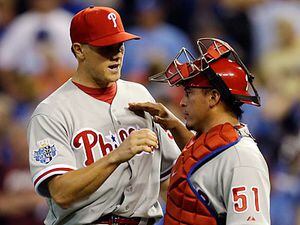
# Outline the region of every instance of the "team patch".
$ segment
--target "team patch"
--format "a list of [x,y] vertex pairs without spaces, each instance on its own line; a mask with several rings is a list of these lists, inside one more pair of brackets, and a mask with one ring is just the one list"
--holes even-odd
[[38,142],[39,149],[36,151],[34,151],[34,159],[38,162],[42,163],[43,164],[47,164],[54,159],[57,155],[57,150],[54,144],[51,144],[49,140],[47,139],[43,140]]

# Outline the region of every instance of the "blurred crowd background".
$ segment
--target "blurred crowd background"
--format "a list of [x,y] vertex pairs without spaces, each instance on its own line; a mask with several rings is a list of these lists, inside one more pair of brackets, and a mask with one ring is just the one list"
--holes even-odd
[[200,37],[217,37],[229,42],[237,51],[245,63],[256,77],[255,82],[262,99],[262,108],[244,106],[245,112],[242,119],[249,127],[269,165],[272,186],[271,201],[271,217],[273,225],[300,225],[300,53],[300,0],[167,0],[161,1],[147,0],[0,0],[0,225],[41,225],[47,211],[45,201],[34,193],[28,168],[28,151],[26,141],[26,128],[30,115],[37,104],[70,77],[76,66],[76,61],[70,50],[69,26],[72,15],[88,5],[111,6],[119,11],[127,30],[141,36],[143,40],[127,42],[122,79],[140,82],[146,86],[157,100],[165,104],[181,118],[179,102],[183,92],[180,88],[169,88],[164,84],[151,84],[147,81],[148,76],[164,70],[183,45],[197,56],[196,40]]

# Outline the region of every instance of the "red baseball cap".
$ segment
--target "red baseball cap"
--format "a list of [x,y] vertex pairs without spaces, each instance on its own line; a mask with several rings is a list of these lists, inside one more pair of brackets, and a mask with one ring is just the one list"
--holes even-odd
[[125,32],[120,15],[114,9],[107,7],[96,7],[92,6],[78,12],[73,18],[71,22],[70,30],[70,34],[72,43],[76,42],[81,43],[88,44],[94,46],[107,46],[134,39],[140,39],[140,37],[129,33]]

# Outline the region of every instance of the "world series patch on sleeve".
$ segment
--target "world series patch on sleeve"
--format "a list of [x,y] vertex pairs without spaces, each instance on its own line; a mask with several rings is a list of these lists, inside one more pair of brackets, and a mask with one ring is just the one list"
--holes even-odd
[[53,158],[57,156],[57,150],[54,144],[51,144],[49,139],[45,139],[43,140],[38,142],[39,149],[35,151],[34,152],[34,159],[38,162],[42,163],[43,164],[48,164]]

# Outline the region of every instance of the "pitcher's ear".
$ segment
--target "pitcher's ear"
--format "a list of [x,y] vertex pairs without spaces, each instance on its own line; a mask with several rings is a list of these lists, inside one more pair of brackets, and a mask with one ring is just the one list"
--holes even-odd
[[76,42],[72,44],[72,51],[75,56],[78,60],[84,60],[85,58],[84,52],[83,49],[83,45],[79,43],[76,43]]

